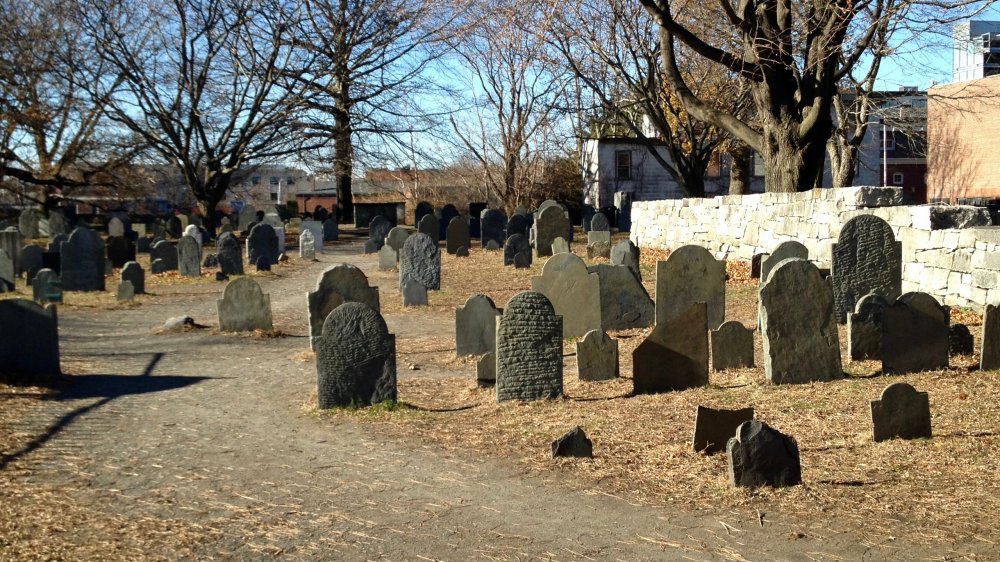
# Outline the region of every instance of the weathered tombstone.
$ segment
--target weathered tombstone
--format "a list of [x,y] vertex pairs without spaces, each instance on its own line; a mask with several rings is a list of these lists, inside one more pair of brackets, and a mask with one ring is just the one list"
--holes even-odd
[[477,379],[477,386],[481,387],[494,386],[496,381],[496,357],[494,352],[483,354],[477,361],[477,369],[476,373]]
[[653,325],[655,317],[654,304],[643,285],[630,269],[624,266],[600,264],[588,268],[588,272],[597,274],[600,281],[600,294],[601,324],[603,330],[621,330],[635,328],[643,328]]
[[482,202],[471,202],[468,207],[469,217],[469,223],[470,237],[475,239],[481,238],[481,213],[487,209],[487,204]]
[[330,214],[323,206],[317,205],[314,209],[312,215],[314,220],[322,223],[329,218]]
[[109,236],[106,241],[106,247],[107,259],[114,268],[122,268],[126,262],[135,261],[136,257],[136,250],[135,246],[129,239],[124,236]]
[[449,254],[456,254],[458,248],[462,247],[469,248],[471,241],[468,225],[465,219],[459,215],[450,220],[447,226],[446,239],[446,252]]
[[769,279],[760,290],[761,308],[761,330],[766,377],[771,383],[779,384],[834,380],[843,376],[837,326],[834,316],[833,297],[830,287],[813,264],[806,260],[791,259],[783,262],[771,271]]
[[[43,268],[43,252],[42,248],[33,244],[30,244],[23,247],[21,251],[21,269],[25,274],[25,278],[29,286],[37,272]],[[11,266],[13,269],[13,262],[11,259]]]
[[725,264],[714,258],[710,252],[701,246],[685,245],[671,252],[666,261],[657,262],[655,302],[655,323],[660,324],[688,310],[693,303],[702,302],[707,303],[708,313],[707,319],[709,328],[716,329],[725,320]]
[[43,304],[50,302],[62,303],[62,286],[61,281],[56,273],[50,269],[42,269],[37,273],[32,282],[33,296],[33,301]]
[[105,291],[105,251],[104,244],[97,233],[85,227],[78,227],[72,231],[66,242],[60,247],[60,268],[62,283],[63,291]]
[[276,229],[267,224],[262,223],[254,226],[246,240],[247,251],[246,251],[248,262],[256,264],[259,257],[267,257],[269,264],[277,263],[278,257],[280,250]]
[[151,265],[158,261],[160,262],[159,267],[151,267],[152,274],[155,274],[178,269],[178,255],[176,247],[165,240],[162,240],[153,244],[150,251]]
[[125,226],[121,219],[117,217],[112,217],[109,221],[107,227],[107,233],[109,237],[120,236],[125,236]]
[[873,215],[859,215],[846,222],[841,230],[837,243],[833,244],[831,255],[831,272],[837,322],[845,323],[848,314],[852,312],[858,299],[873,292],[891,301],[900,296],[902,281],[902,243],[896,241],[891,228],[884,220]]
[[591,230],[588,234],[587,252],[589,259],[599,258],[610,258],[611,245],[610,242],[610,231],[603,231]]
[[299,239],[299,256],[303,259],[314,260],[316,252],[315,247],[315,239],[313,233],[307,229],[303,229],[300,234]]
[[401,251],[406,241],[411,235],[413,232],[408,228],[401,226],[397,226],[390,229],[385,239],[385,244],[397,252]]
[[47,252],[53,252],[58,253],[62,243],[68,239],[68,235],[64,234],[60,234],[51,238],[49,243],[47,247]]
[[268,272],[272,271],[272,266],[274,265],[271,260],[267,255],[260,255],[254,263],[256,272]]
[[543,294],[553,306],[556,314],[561,315],[565,338],[581,337],[591,330],[601,330],[600,281],[598,275],[589,273],[585,261],[573,254],[566,253],[555,255],[548,259],[542,268],[541,275],[531,277],[531,290]]
[[968,327],[962,323],[952,324],[949,328],[949,351],[951,355],[971,355],[974,351],[974,344],[973,337]]
[[503,212],[495,209],[487,209],[482,212],[480,219],[481,243],[482,247],[487,247],[489,242],[492,241],[497,245],[497,248],[502,247],[505,240],[505,234],[507,218]]
[[220,330],[228,332],[237,332],[258,330],[269,332],[273,330],[271,305],[269,295],[264,294],[259,284],[250,277],[241,277],[229,282],[224,289],[222,298],[217,301],[218,318]]
[[591,223],[594,216],[597,211],[592,205],[586,204],[581,207],[581,222],[584,232],[589,232]]
[[58,235],[65,235],[67,227],[65,217],[62,212],[55,210],[50,210],[47,221],[47,235],[50,239]]
[[140,264],[134,261],[131,261],[126,263],[120,272],[120,281],[129,281],[133,288],[134,294],[145,294],[144,281],[145,273]]
[[526,269],[531,267],[532,263],[532,253],[530,249],[527,251],[518,252],[514,257],[513,264],[516,269]]
[[553,255],[553,244],[556,238],[568,239],[568,232],[572,228],[562,208],[558,206],[550,206],[539,210],[534,226],[535,232],[535,246],[537,257]]
[[991,370],[1000,369],[1000,307],[992,304],[987,304],[984,309],[982,325],[981,340],[980,370]]
[[506,226],[506,237],[509,238],[514,235],[520,235],[527,239],[530,226],[528,219],[525,215],[515,214],[508,219]]
[[180,238],[183,233],[184,226],[180,217],[175,215],[168,218],[166,222],[166,234],[173,238]]
[[729,439],[726,448],[728,460],[728,470],[730,482],[733,486],[753,488],[765,485],[776,487],[791,486],[801,484],[801,468],[797,443],[794,439],[777,431],[760,421],[746,421],[738,427],[735,436]]
[[420,220],[417,226],[418,232],[428,235],[433,240],[436,245],[440,240],[440,227],[438,219],[432,214],[425,214]]
[[135,297],[135,290],[131,282],[127,280],[120,281],[117,287],[117,302],[121,303],[124,302],[132,302]]
[[162,218],[158,218],[153,221],[151,226],[151,230],[153,235],[154,241],[151,243],[155,243],[155,238],[165,239],[167,235],[167,230],[166,221]]
[[496,341],[496,380],[497,400],[501,402],[509,400],[532,400],[559,397],[562,393],[562,319],[556,314],[547,298],[541,293],[526,291],[514,295],[508,302],[498,323]]
[[241,232],[248,232],[252,227],[251,223],[257,222],[257,211],[252,205],[244,205],[244,207],[239,211],[237,228]]
[[496,351],[496,323],[501,314],[493,302],[487,295],[476,294],[469,297],[463,306],[455,309],[456,354],[460,356],[475,355]]
[[409,278],[402,282],[400,290],[402,296],[403,306],[425,306],[428,304],[427,289],[421,282],[413,278]]
[[29,208],[22,211],[19,216],[18,223],[18,228],[22,236],[26,239],[36,239],[40,237],[39,223],[42,217],[41,213],[36,209]]
[[358,302],[347,302],[330,312],[323,322],[314,344],[316,352],[318,408],[323,409],[338,407],[360,407],[396,399],[396,360],[395,337],[390,334],[383,318],[376,309]]
[[434,210],[432,205],[425,201],[421,201],[415,206],[414,213],[414,225],[418,226],[423,217],[427,215],[433,215]]
[[310,335],[314,341],[319,336],[323,328],[324,319],[336,308],[346,302],[361,302],[372,308],[377,312],[379,308],[379,299],[378,288],[369,285],[367,278],[361,270],[352,264],[338,264],[326,270],[319,276],[315,290],[307,294],[310,328]]
[[743,423],[754,419],[754,408],[747,408],[735,410],[714,409],[699,405],[696,409],[695,425],[693,440],[693,448],[695,452],[701,452],[707,454],[711,454],[725,451],[728,440],[736,435],[737,428]]
[[336,241],[339,239],[339,231],[338,224],[335,218],[329,218],[323,221],[323,242]]
[[369,240],[377,245],[374,250],[375,252],[382,247],[386,242],[386,238],[393,226],[391,222],[388,219],[381,215],[377,215],[369,222]]
[[937,300],[925,293],[915,292],[902,295],[882,313],[882,345],[881,356],[883,373],[896,374],[948,368],[949,359],[948,323],[945,314]]
[[178,267],[180,275],[188,277],[199,277],[201,274],[201,246],[193,236],[186,235],[181,237],[177,245],[178,263]]
[[686,312],[663,323],[657,323],[652,332],[633,352],[633,390],[636,395],[688,389],[707,385],[709,381],[708,372],[708,344],[707,307],[706,303],[695,303]]
[[[300,223],[299,227],[300,233],[308,231],[312,234],[314,253],[319,254],[323,254],[323,246],[324,234],[323,225],[321,222],[309,220],[305,220]],[[300,245],[300,252],[301,250],[301,243]]]
[[20,298],[0,300],[0,368],[5,374],[37,378],[56,377],[61,374],[56,308],[53,304],[43,307],[29,300]]
[[469,257],[469,250],[466,246],[461,246],[456,250],[455,255],[457,257]]
[[597,212],[591,219],[589,231],[587,232],[610,232],[610,225],[607,218],[603,213]]
[[242,275],[244,272],[243,251],[242,246],[239,241],[232,233],[223,233],[217,240],[217,245],[216,249],[220,272],[225,275],[231,275],[235,274]]
[[760,279],[761,277],[762,261],[769,255],[762,253],[757,253],[752,256],[751,261],[750,279]]
[[[531,249],[530,245],[526,237],[521,234],[509,235],[505,242],[504,249],[504,266],[514,265],[514,258],[518,253],[527,252],[530,256]],[[530,260],[528,265],[530,266]]]
[[[24,246],[22,237],[18,229],[11,229],[0,231],[0,249],[6,252],[13,262],[14,274],[17,275],[23,270],[20,263],[20,255],[22,247]],[[58,251],[58,245],[55,250]]]
[[278,244],[278,249],[279,257],[278,262],[285,261],[280,258],[280,254],[284,254],[286,250],[285,227],[273,227],[274,231]]
[[604,332],[600,330],[592,330],[576,343],[576,351],[578,367],[578,375],[580,380],[591,381],[601,381],[613,379],[619,377],[619,364],[618,341],[610,337]]
[[269,225],[275,228],[284,228],[284,223],[281,217],[278,213],[265,213],[265,214],[261,223]]
[[383,245],[374,240],[368,239],[364,243],[363,251],[365,255],[377,253]]
[[754,367],[754,351],[753,332],[738,321],[727,321],[711,332],[712,365],[714,371],[721,371],[729,369]]
[[440,253],[437,245],[427,234],[417,233],[407,239],[400,254],[400,262],[399,267],[401,288],[408,278],[418,281],[428,290],[440,290],[441,268]]
[[924,392],[919,392],[912,386],[902,381],[888,385],[882,392],[880,399],[871,401],[872,436],[875,443],[896,438],[903,439],[931,438],[931,421],[928,394]]
[[851,361],[874,360],[880,358],[882,343],[882,313],[889,305],[885,298],[875,293],[870,293],[858,300],[854,312],[848,316],[847,325],[848,355]]
[[395,269],[397,267],[398,255],[396,251],[389,244],[385,244],[382,248],[378,250],[378,267],[380,271],[387,271]]
[[640,251],[638,247],[629,240],[622,240],[611,248],[609,264],[619,266],[627,266],[641,282],[642,278],[639,265],[640,261]]
[[16,278],[14,264],[13,260],[10,257],[4,250],[0,249],[0,293],[14,290]]
[[762,260],[760,268],[760,283],[766,282],[771,271],[782,261],[795,258],[799,259],[808,260],[808,250],[802,243],[795,241],[783,241],[771,253],[766,255]]
[[556,237],[553,241],[551,245],[551,255],[555,256],[553,255],[564,253],[570,253],[570,248],[568,243],[565,238],[561,237]]
[[591,458],[593,455],[592,443],[581,427],[577,426],[551,443],[552,458],[563,457]]
[[217,254],[213,253],[206,253],[202,261],[202,269],[215,268],[219,268],[219,262]]

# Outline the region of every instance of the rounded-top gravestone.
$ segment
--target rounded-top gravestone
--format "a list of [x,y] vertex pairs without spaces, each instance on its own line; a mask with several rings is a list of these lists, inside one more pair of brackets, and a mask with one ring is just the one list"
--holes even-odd
[[381,215],[377,215],[369,222],[369,240],[375,243],[376,246],[375,251],[381,248],[386,242],[386,238],[389,232],[394,227],[388,219]]
[[230,275],[235,274],[242,275],[244,271],[243,255],[242,246],[237,238],[231,233],[223,233],[217,240],[217,256],[220,272],[226,275]]
[[317,385],[318,407],[324,409],[349,406],[356,407],[369,405],[396,399],[396,372],[395,337],[390,334],[383,318],[376,310],[362,303],[348,302],[334,309],[324,320],[321,332],[315,342],[317,373]]
[[221,299],[217,301],[217,307],[220,330],[230,332],[252,331],[259,330],[268,332],[273,329],[272,316],[269,295],[264,294],[259,284],[250,277],[241,277],[230,282],[226,285]]
[[470,244],[470,236],[468,224],[464,218],[460,216],[455,216],[450,221],[447,227],[446,238],[446,252],[450,254],[456,254],[459,248],[463,247],[468,248]]
[[320,275],[317,281],[316,289],[307,294],[310,328],[310,334],[313,339],[319,336],[322,329],[324,319],[336,308],[346,302],[361,302],[378,311],[379,307],[379,297],[378,288],[370,286],[367,278],[361,269],[351,264],[342,263],[329,268]]
[[250,262],[256,264],[260,257],[266,257],[270,264],[277,263],[280,250],[277,234],[274,228],[268,224],[261,223],[254,226],[246,240],[247,250],[247,257]]
[[873,215],[859,215],[846,222],[841,230],[837,242],[833,245],[831,255],[831,274],[837,322],[845,323],[847,315],[851,313],[857,300],[872,292],[881,295],[891,302],[902,293],[902,244],[896,240],[891,227],[885,220]]
[[429,235],[418,233],[407,239],[399,256],[400,287],[404,285],[407,280],[412,279],[418,281],[428,290],[439,290],[441,275],[440,255],[438,247]]
[[505,232],[507,219],[503,212],[495,209],[486,209],[481,213],[480,220],[481,244],[485,249],[490,241],[494,241],[499,249],[505,241]]
[[438,219],[432,214],[425,214],[420,220],[417,226],[418,232],[428,235],[434,242],[436,245],[440,240],[440,227]]

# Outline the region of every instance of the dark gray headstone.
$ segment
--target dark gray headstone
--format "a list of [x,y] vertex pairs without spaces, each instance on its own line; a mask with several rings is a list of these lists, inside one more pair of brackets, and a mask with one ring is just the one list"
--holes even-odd
[[610,265],[627,266],[641,282],[640,259],[640,249],[629,240],[623,240],[613,246],[610,253]]
[[601,330],[600,280],[597,274],[589,273],[585,262],[575,254],[564,253],[552,256],[544,264],[540,275],[531,277],[531,286],[533,291],[543,294],[553,306],[556,313],[562,317],[565,338],[581,337],[591,330]]
[[730,482],[733,486],[753,488],[765,485],[776,487],[791,486],[801,484],[801,468],[797,443],[794,439],[777,431],[760,421],[747,421],[739,426],[734,437],[730,438],[727,444],[728,469]]
[[619,366],[618,341],[610,337],[601,330],[592,330],[576,343],[576,351],[578,367],[578,375],[580,380],[591,381],[601,381],[613,379],[619,377]]
[[58,253],[62,243],[68,239],[68,234],[59,234],[50,239],[47,249],[48,252],[54,252]]
[[385,239],[385,244],[397,252],[401,251],[406,241],[411,235],[413,232],[408,228],[400,226],[397,226],[390,229]]
[[268,272],[272,270],[273,263],[267,255],[260,255],[254,263],[256,272]]
[[166,222],[166,234],[173,238],[180,238],[182,235],[184,226],[180,218],[176,215],[168,218]]
[[547,298],[541,293],[526,291],[514,295],[507,304],[498,325],[496,343],[496,378],[497,398],[499,402],[510,400],[532,400],[559,397],[562,393],[562,320],[555,312]]
[[881,357],[882,337],[882,313],[889,305],[885,298],[874,293],[870,293],[858,300],[854,312],[848,316],[847,326],[848,354],[851,361],[876,360]]
[[16,277],[14,263],[10,257],[4,250],[0,249],[0,293],[5,292],[13,291],[15,287]]
[[696,410],[695,426],[693,440],[693,451],[708,454],[724,452],[729,439],[735,437],[737,429],[742,423],[754,420],[754,408],[748,408],[733,410],[714,409],[699,405]]
[[36,239],[40,237],[39,223],[42,217],[41,212],[36,209],[29,209],[22,210],[19,216],[18,227],[21,234],[25,239]]
[[531,267],[532,263],[532,252],[530,250],[518,252],[514,257],[513,264],[516,269],[526,269]]
[[433,215],[434,210],[433,206],[429,203],[425,201],[421,201],[415,206],[414,213],[414,225],[418,225],[425,215]]
[[475,355],[496,351],[496,321],[502,315],[488,295],[476,294],[468,298],[464,306],[455,309],[456,354],[460,356]]
[[831,272],[837,322],[845,323],[848,314],[853,311],[856,303],[863,296],[873,292],[891,301],[900,295],[902,282],[902,243],[896,241],[891,228],[884,220],[873,215],[860,215],[848,221],[842,228],[837,242],[833,246],[831,254]]
[[539,257],[552,255],[555,238],[562,238],[567,239],[571,226],[562,208],[557,206],[551,206],[540,210],[534,225],[535,233],[535,243],[536,255]]
[[795,241],[783,241],[773,251],[762,259],[760,270],[760,283],[766,282],[771,271],[782,261],[795,258],[799,259],[808,260],[808,250],[802,243]]
[[508,239],[512,236],[517,234],[522,235],[526,240],[528,237],[528,231],[530,227],[529,221],[525,215],[515,214],[508,219],[506,226],[506,235]]
[[[14,275],[19,275],[23,270],[20,264],[20,256],[21,250],[24,245],[22,241],[22,237],[20,233],[17,229],[0,231],[0,249],[6,252],[13,262],[14,270]],[[58,251],[58,245],[55,250]]]
[[500,250],[501,246],[494,240],[490,240],[485,244],[485,249],[489,251],[496,251]]
[[591,222],[594,216],[597,211],[593,206],[585,204],[581,209],[581,221],[584,232],[589,232]]
[[58,275],[52,269],[42,269],[36,275],[32,282],[33,296],[33,300],[41,304],[52,302],[58,303],[62,302],[62,284]]
[[152,243],[152,238],[145,236],[139,236],[137,239],[137,253],[144,253],[148,254],[150,250]]
[[754,349],[753,332],[738,321],[726,321],[716,330],[711,330],[712,365],[714,371],[721,371],[729,369],[746,368],[754,368]]
[[469,213],[470,238],[477,239],[481,237],[481,213],[487,209],[487,204],[482,202],[471,202],[468,207]]
[[395,269],[397,267],[398,255],[396,251],[389,244],[385,244],[382,248],[378,250],[378,267],[380,271],[387,271]]
[[440,240],[440,227],[438,219],[432,214],[425,214],[420,220],[417,226],[417,231],[427,235],[437,244]]
[[591,458],[593,455],[592,443],[581,427],[577,426],[559,438],[553,441],[551,446],[553,458],[564,457]]
[[322,205],[317,205],[314,209],[312,215],[314,220],[322,223],[330,218],[330,214]]
[[588,232],[610,232],[610,225],[606,216],[602,213],[598,213],[594,214],[590,223]]
[[237,227],[240,232],[249,232],[253,225],[250,223],[255,223],[257,220],[257,211],[252,205],[245,205],[240,211],[238,215],[238,225]]
[[[504,266],[514,265],[514,258],[518,253],[527,252],[530,254],[531,250],[527,237],[521,234],[514,234],[508,236],[505,242],[504,249]],[[530,266],[530,260],[528,265]]]
[[399,270],[401,287],[409,278],[418,281],[428,290],[439,290],[441,278],[441,264],[438,246],[427,234],[417,233],[407,239],[400,254]]
[[643,328],[653,325],[655,315],[653,302],[643,285],[630,269],[624,266],[600,264],[588,268],[588,272],[597,274],[600,281],[600,294],[601,322],[603,330],[622,330],[636,328]]
[[1000,369],[1000,307],[992,304],[987,304],[984,309],[982,325],[981,340],[981,345],[980,370],[991,370]]
[[[25,273],[25,277],[29,286],[37,272],[43,268],[43,249],[39,246],[30,244],[23,247],[21,251],[21,270]],[[13,261],[11,261],[11,266],[13,269]]]
[[324,271],[319,277],[317,281],[316,289],[307,295],[310,326],[310,336],[314,339],[320,335],[324,320],[334,309],[346,302],[361,302],[372,308],[377,312],[379,308],[379,297],[378,288],[370,286],[366,277],[362,270],[353,265],[344,263],[336,265]]
[[763,352],[767,379],[774,384],[800,383],[835,380],[843,376],[837,325],[834,318],[833,297],[829,284],[824,280],[816,266],[806,260],[792,259],[784,261],[771,271],[769,279],[760,290],[761,310],[761,333],[763,340]]
[[931,438],[931,421],[928,394],[924,392],[919,392],[908,383],[899,382],[888,385],[882,392],[879,400],[871,400],[871,414],[873,442],[879,442],[896,438],[903,439]]
[[119,281],[117,288],[117,302],[121,303],[124,302],[132,302],[135,297],[135,290],[131,282],[127,280]]
[[491,240],[496,243],[497,248],[501,248],[505,240],[505,235],[507,218],[503,212],[495,209],[487,209],[482,212],[480,219],[481,243],[482,247],[486,247]]
[[469,250],[466,246],[461,246],[456,250],[455,255],[457,257],[469,257]]
[[366,255],[370,254],[377,253],[383,245],[374,240],[369,239],[364,242],[364,246],[363,251]]
[[636,395],[688,389],[707,385],[709,380],[708,373],[708,329],[706,321],[707,308],[705,303],[695,303],[684,313],[656,326],[650,334],[633,352],[633,390]]
[[[439,232],[439,240],[447,240],[447,229],[453,219],[461,216],[458,210],[453,204],[446,204],[441,210],[439,220],[440,231]],[[454,251],[453,251],[446,252],[453,255]]]
[[248,262],[256,264],[259,257],[266,257],[270,264],[277,263],[280,252],[280,247],[276,230],[272,226],[262,223],[254,226],[246,240],[247,251],[246,251]]
[[318,386],[317,391],[319,409],[338,407],[360,407],[396,399],[396,360],[395,337],[389,333],[384,320],[378,311],[367,305],[356,302],[347,302],[333,310],[323,321],[322,328],[315,342]]
[[339,233],[338,224],[335,218],[329,218],[323,221],[323,242],[334,241],[338,241],[339,237]]
[[78,227],[71,233],[66,242],[62,244],[60,251],[60,271],[63,291],[105,291],[105,249],[104,244],[97,233],[85,227]]
[[243,250],[242,245],[236,237],[231,233],[223,233],[217,240],[216,249],[220,272],[226,275],[241,275],[244,273]]
[[935,298],[925,293],[915,292],[904,294],[882,312],[882,371],[887,374],[898,374],[948,368],[949,359],[948,322],[944,311]]
[[949,351],[951,355],[971,355],[974,351],[974,344],[973,337],[968,327],[962,323],[952,324],[949,328]]
[[427,289],[421,282],[414,279],[410,278],[402,282],[400,289],[402,297],[403,306],[425,306],[428,304]]
[[129,239],[124,236],[109,236],[106,241],[106,246],[107,258],[113,268],[122,268],[126,262],[135,261],[136,257],[136,250],[135,246]]
[[447,226],[446,239],[446,252],[450,254],[456,254],[458,249],[462,247],[468,248],[471,243],[470,235],[468,225],[465,219],[459,215],[450,220]]
[[178,255],[176,247],[165,240],[162,240],[153,244],[150,251],[150,256],[151,264],[160,261],[159,268],[151,267],[151,273],[156,274],[178,269]]
[[145,273],[140,264],[134,261],[131,261],[126,263],[120,272],[120,281],[129,281],[133,288],[135,294],[145,294],[144,281]]
[[217,308],[220,331],[237,332],[259,330],[269,332],[273,330],[272,315],[269,295],[264,294],[259,284],[250,277],[242,277],[229,282],[224,289],[222,298],[217,301]]
[[178,261],[178,266],[179,272],[182,276],[191,277],[200,277],[201,273],[201,246],[193,236],[186,235],[181,237],[177,245]]
[[377,246],[375,249],[376,252],[382,245],[386,244],[386,238],[393,227],[392,223],[388,219],[381,215],[373,217],[369,225],[369,240],[375,243]]
[[34,379],[54,378],[61,374],[56,307],[50,304],[44,308],[29,300],[20,298],[0,299],[0,368],[7,375],[32,377]]
[[708,326],[712,329],[717,328],[725,319],[725,263],[717,260],[705,248],[694,245],[685,245],[671,252],[666,261],[657,262],[655,301],[655,323],[659,324],[687,311],[692,304],[699,302],[708,303]]

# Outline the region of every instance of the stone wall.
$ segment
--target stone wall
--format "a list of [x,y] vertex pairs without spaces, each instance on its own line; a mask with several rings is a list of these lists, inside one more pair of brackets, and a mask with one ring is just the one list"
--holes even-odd
[[705,246],[718,258],[749,260],[756,254],[769,252],[784,240],[798,240],[809,249],[811,259],[822,269],[830,266],[831,244],[836,242],[842,224],[858,214],[873,214],[887,220],[903,248],[903,291],[924,291],[950,305],[980,308],[986,303],[1000,303],[1000,227],[992,227],[986,208],[964,206],[902,205],[902,192],[899,188],[852,187],[789,194],[771,193],[698,199],[668,200],[633,203],[631,238],[638,246],[671,249],[690,243]]

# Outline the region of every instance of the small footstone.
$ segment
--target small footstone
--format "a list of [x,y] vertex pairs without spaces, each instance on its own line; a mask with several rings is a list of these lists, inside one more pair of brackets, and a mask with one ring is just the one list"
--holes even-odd
[[610,337],[601,330],[592,330],[576,343],[576,349],[578,368],[578,373],[580,380],[591,381],[600,381],[609,380],[619,377],[618,341]]
[[734,437],[730,438],[727,444],[728,470],[730,482],[733,486],[753,488],[768,485],[775,487],[791,486],[801,484],[801,468],[797,444],[794,438],[785,435],[759,421],[748,421],[739,426]]
[[580,427],[576,426],[564,435],[552,442],[552,454],[553,458],[562,457],[569,457],[590,458],[593,456],[592,449],[592,443]]
[[179,316],[177,317],[172,317],[167,319],[163,326],[164,331],[180,331],[187,327],[194,327],[195,323],[192,317],[186,316]]
[[368,239],[370,240],[365,241],[364,248],[364,253],[369,254],[376,253],[380,249],[381,245],[375,240]]
[[398,256],[396,250],[390,245],[386,243],[378,252],[378,267],[380,271],[387,271],[395,269],[397,265]]
[[706,455],[725,451],[729,439],[735,436],[737,429],[742,423],[753,420],[754,414],[753,408],[747,408],[735,410],[714,409],[699,405],[696,410],[695,426],[693,440],[693,448],[695,452],[704,452]]
[[560,237],[556,237],[553,241],[551,245],[551,249],[552,255],[560,253],[567,253],[570,251],[568,242],[564,238]]
[[949,351],[951,355],[971,355],[974,351],[974,347],[973,338],[971,333],[966,325],[960,323],[949,326]]
[[727,321],[720,326],[718,330],[712,330],[710,334],[712,357],[712,366],[714,371],[722,371],[727,369],[746,368],[754,368],[754,350],[753,331],[748,329],[741,323],[737,321]]
[[271,271],[272,264],[266,255],[258,258],[255,264],[256,269],[258,272],[267,271]]
[[134,300],[135,294],[134,288],[131,282],[127,280],[119,282],[117,289],[117,302],[130,302]]
[[527,269],[531,267],[531,261],[532,259],[530,250],[526,252],[521,252],[517,253],[514,257],[513,264],[516,269]]
[[887,386],[882,392],[879,400],[871,401],[872,434],[874,443],[896,438],[904,439],[927,438],[931,437],[931,424],[928,393],[916,391],[912,386],[906,383],[899,382]]
[[496,251],[500,249],[499,245],[496,241],[491,239],[487,243],[485,247],[486,250],[492,251]]
[[215,273],[215,277],[216,281],[222,282],[226,281],[230,280],[229,279],[228,275],[220,271]]
[[484,387],[494,386],[496,382],[496,358],[495,353],[489,352],[480,357],[477,363],[477,386]]
[[403,306],[425,306],[428,304],[427,299],[427,288],[420,282],[412,278],[406,280],[402,283],[401,290],[403,302]]
[[469,257],[469,251],[467,247],[461,246],[456,250],[455,255],[457,257]]

